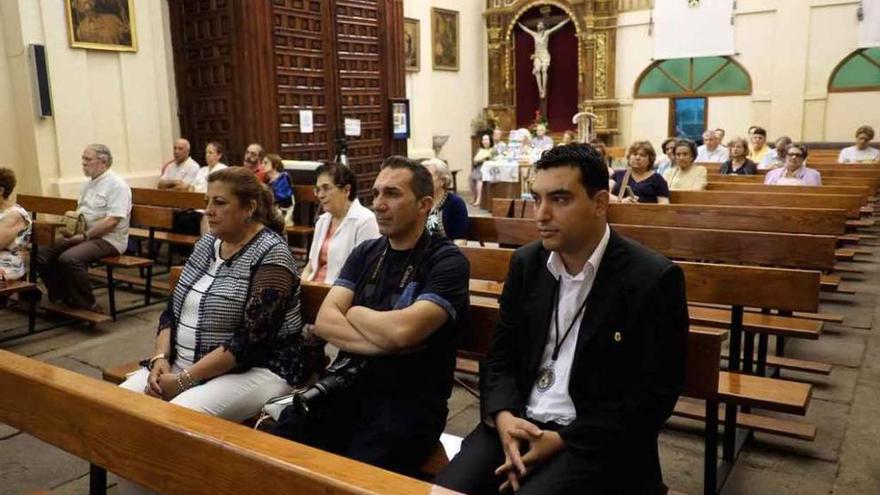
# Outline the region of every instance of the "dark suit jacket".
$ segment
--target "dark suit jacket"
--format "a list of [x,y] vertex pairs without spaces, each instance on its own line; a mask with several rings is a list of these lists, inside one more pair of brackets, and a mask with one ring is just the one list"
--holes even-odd
[[[670,415],[684,383],[686,342],[689,322],[683,271],[664,257],[612,231],[589,297],[578,337],[569,388],[577,413],[576,420],[559,430],[567,448],[596,460],[598,468],[603,472],[603,493],[655,493],[662,479],[657,448],[658,431]],[[549,334],[555,281],[545,266],[550,253],[537,241],[518,249],[512,258],[508,275],[500,301],[500,321],[494,334],[490,352],[481,369],[481,416],[486,419],[503,410],[509,410],[522,417],[538,372],[541,355]]]

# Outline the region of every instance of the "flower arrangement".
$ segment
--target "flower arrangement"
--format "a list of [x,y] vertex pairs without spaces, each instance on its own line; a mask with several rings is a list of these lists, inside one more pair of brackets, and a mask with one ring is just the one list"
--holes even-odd
[[487,113],[483,109],[476,117],[472,119],[470,124],[472,135],[477,136],[487,133],[491,133],[495,126],[495,122],[494,119],[488,117]]

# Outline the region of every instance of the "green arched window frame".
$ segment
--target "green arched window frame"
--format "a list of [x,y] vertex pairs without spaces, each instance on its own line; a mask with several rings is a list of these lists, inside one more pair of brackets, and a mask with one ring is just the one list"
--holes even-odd
[[748,72],[738,63],[730,57],[712,57],[687,58],[658,60],[645,69],[636,81],[634,94],[636,98],[657,98],[691,96],[715,96],[748,95],[752,93],[752,83]]
[[841,61],[835,68],[830,77],[828,87],[828,92],[841,92],[870,91],[880,89],[880,47],[856,50]]

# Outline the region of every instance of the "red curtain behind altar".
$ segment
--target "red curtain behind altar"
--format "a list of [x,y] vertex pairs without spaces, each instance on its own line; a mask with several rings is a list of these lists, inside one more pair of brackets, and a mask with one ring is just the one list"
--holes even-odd
[[[575,128],[570,120],[577,111],[578,101],[578,46],[575,29],[571,21],[565,26],[551,35],[549,46],[551,57],[547,86],[547,118],[551,131],[558,132]],[[532,74],[533,62],[530,57],[534,52],[534,39],[517,25],[514,29],[515,47],[516,117],[517,127],[528,127],[535,119],[535,112],[540,109],[540,104],[536,80]],[[542,17],[538,6],[530,9],[521,16],[517,22],[528,21]],[[553,24],[560,22],[565,13],[553,5],[550,15]],[[533,23],[528,22],[529,29],[535,30]]]

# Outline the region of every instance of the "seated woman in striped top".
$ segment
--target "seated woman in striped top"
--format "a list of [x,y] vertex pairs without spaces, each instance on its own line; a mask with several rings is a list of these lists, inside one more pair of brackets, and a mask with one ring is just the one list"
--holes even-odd
[[[120,387],[163,399],[177,405],[238,422],[256,415],[268,399],[288,393],[302,378],[299,275],[286,242],[279,233],[283,228],[283,220],[275,208],[271,192],[259,182],[253,172],[241,167],[233,167],[211,173],[208,179],[206,215],[211,231],[199,240],[185,266],[167,307],[160,317],[155,354]],[[137,492],[138,488],[121,480],[120,487],[123,493]]]

